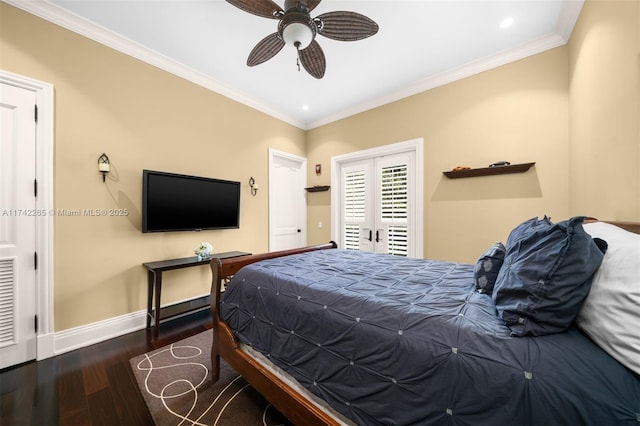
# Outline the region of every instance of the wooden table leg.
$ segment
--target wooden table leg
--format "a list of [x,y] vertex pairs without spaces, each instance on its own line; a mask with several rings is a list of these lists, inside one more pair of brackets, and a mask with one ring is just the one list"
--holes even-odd
[[157,340],[159,331],[160,319],[160,307],[161,297],[162,275],[162,271],[157,271],[155,278],[155,311],[154,332],[154,336]]
[[151,325],[151,321],[153,314],[153,297],[154,291],[155,275],[153,271],[148,271],[148,287],[147,304],[147,308],[146,329],[150,329]]

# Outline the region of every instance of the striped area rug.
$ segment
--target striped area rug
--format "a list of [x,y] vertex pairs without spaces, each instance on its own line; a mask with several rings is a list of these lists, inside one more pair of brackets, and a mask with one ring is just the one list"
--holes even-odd
[[220,377],[217,383],[212,383],[211,372],[210,350],[212,339],[212,329],[205,332],[131,359],[130,363],[141,393],[154,420],[157,425],[218,425],[222,426],[287,425],[288,421],[229,366],[222,359]]

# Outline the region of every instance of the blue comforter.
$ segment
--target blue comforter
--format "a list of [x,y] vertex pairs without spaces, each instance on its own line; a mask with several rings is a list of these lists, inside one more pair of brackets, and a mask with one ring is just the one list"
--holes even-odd
[[640,425],[640,379],[602,350],[576,328],[557,334],[539,337],[511,337],[509,329],[497,315],[491,295],[477,293],[472,278],[472,265],[404,258],[392,256],[336,249],[266,260],[244,267],[232,280],[222,298],[221,315],[234,331],[240,341],[253,347],[290,374],[307,389],[328,402],[333,408],[358,424],[548,425]]

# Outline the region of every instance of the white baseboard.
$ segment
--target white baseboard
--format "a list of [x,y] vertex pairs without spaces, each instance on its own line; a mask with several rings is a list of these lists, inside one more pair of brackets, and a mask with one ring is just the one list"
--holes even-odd
[[44,359],[49,358],[55,355],[54,341],[55,337],[55,333],[47,333],[49,334],[38,335],[37,338],[37,344],[36,342],[37,352],[36,358],[38,361]]
[[[146,328],[146,310],[140,311],[112,318],[102,321],[66,330],[56,333],[53,339],[53,352],[50,356],[62,354],[73,350],[78,349],[136,331]],[[41,359],[39,352],[38,359]]]
[[[143,310],[131,313],[90,324],[77,327],[48,335],[38,336],[37,360],[44,359],[88,346],[146,328],[146,322],[147,310]],[[166,305],[162,305],[163,308],[172,305],[207,296],[209,294],[205,294],[192,298],[176,301]],[[183,315],[189,315],[188,311]]]

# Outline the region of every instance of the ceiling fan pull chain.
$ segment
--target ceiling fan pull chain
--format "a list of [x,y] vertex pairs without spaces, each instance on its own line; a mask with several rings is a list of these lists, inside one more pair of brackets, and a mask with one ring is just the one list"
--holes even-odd
[[295,45],[297,53],[297,57],[296,61],[298,70],[300,73],[301,68],[300,67],[300,51],[299,46],[300,48],[300,42],[296,42]]

